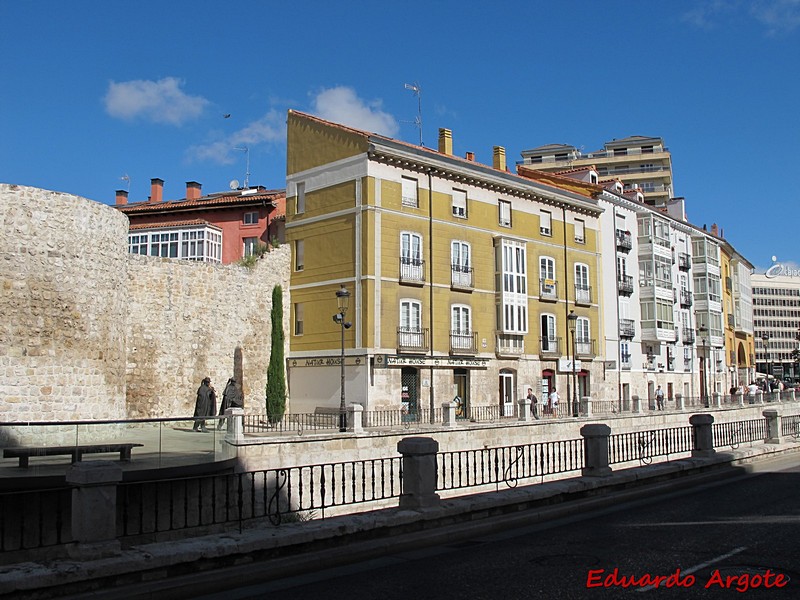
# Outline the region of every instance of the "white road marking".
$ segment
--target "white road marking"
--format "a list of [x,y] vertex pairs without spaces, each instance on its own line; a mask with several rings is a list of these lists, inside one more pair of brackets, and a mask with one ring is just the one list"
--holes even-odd
[[[746,547],[739,547],[727,553],[711,559],[710,560],[685,570],[681,570],[681,575],[690,575],[706,567],[735,555],[747,549]],[[653,585],[635,590],[638,592],[646,592],[657,587]]]

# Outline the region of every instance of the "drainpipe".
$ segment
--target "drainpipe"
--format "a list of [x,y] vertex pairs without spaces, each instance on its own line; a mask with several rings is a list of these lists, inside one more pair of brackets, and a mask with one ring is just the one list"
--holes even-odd
[[430,417],[431,423],[435,423],[434,365],[433,367],[434,358],[434,309],[433,302],[434,296],[433,273],[433,228],[432,205],[433,201],[432,176],[434,169],[428,167],[427,171],[429,195],[429,213],[428,215],[429,227],[429,309],[430,345],[429,352],[431,360],[430,369],[430,384],[429,401]]
[[[564,255],[565,287],[564,291],[565,295],[565,338],[568,350],[570,345],[569,334],[569,321],[568,317],[569,313],[569,294],[568,290],[569,284],[569,271],[567,247],[567,230],[566,207],[562,206],[563,233]],[[567,400],[570,406],[572,401],[570,394],[571,390],[570,385],[570,374],[567,374]],[[574,363],[571,370],[574,372]],[[573,356],[573,361],[577,359]]]

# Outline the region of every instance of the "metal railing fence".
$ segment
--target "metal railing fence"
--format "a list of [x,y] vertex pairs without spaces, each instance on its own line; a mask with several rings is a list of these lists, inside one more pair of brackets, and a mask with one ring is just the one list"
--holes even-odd
[[437,455],[437,490],[450,490],[504,483],[510,487],[515,487],[519,480],[580,470],[584,465],[583,439],[570,439],[511,446],[442,452]]
[[742,443],[750,443],[758,441],[765,441],[767,434],[767,424],[765,418],[751,420],[730,422],[728,423],[714,423],[712,427],[713,439],[713,444],[714,448],[727,446],[731,446],[734,450]]
[[693,448],[693,432],[691,426],[612,434],[609,438],[609,464],[617,464],[637,460],[644,464],[650,464],[654,457],[666,456],[668,461],[673,455],[690,453]]

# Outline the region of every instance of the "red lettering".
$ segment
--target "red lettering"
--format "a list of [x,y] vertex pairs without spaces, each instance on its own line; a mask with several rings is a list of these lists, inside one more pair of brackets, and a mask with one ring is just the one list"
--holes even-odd
[[677,569],[674,573],[669,576],[664,586],[668,588],[675,587],[684,587],[688,588],[693,586],[695,582],[695,578],[693,575],[689,575],[681,579],[680,570],[681,569]]
[[587,577],[587,581],[586,586],[588,588],[597,587],[601,587],[603,584],[601,580],[601,576],[604,571],[603,569],[596,569],[594,570],[589,570]]
[[776,574],[775,577],[775,581],[774,585],[780,588],[784,587],[789,584],[784,575],[785,574]]
[[744,593],[749,589],[750,585],[750,579],[749,574],[741,574],[736,578],[737,584],[735,589],[739,592]]
[[720,574],[718,569],[715,569],[703,589],[707,589],[713,585],[718,585],[723,588],[726,587],[724,582]]
[[624,577],[622,581],[618,579],[618,569],[615,567],[611,574],[606,577],[604,581],[604,587],[618,587],[624,584]]
[[660,576],[656,576],[653,580],[652,584],[655,588],[659,587],[661,583],[668,579],[670,577],[661,575]]

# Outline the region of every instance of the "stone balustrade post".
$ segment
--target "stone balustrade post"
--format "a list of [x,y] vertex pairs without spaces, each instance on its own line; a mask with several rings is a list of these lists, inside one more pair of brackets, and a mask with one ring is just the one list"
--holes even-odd
[[445,427],[451,427],[455,424],[456,418],[456,403],[452,401],[442,402],[443,420],[442,425]]
[[531,415],[531,401],[527,398],[523,398],[518,401],[519,411],[518,420],[524,422],[530,421]]
[[765,442],[769,444],[780,444],[782,441],[782,436],[781,411],[778,409],[765,409],[762,413],[766,420],[767,433]]
[[737,390],[736,394],[735,395],[736,399],[736,403],[739,407],[743,407],[744,405],[744,394],[742,390]]
[[612,429],[607,425],[603,424],[588,424],[581,427],[580,432],[583,438],[584,449],[585,465],[582,469],[582,476],[599,477],[609,476],[613,472],[609,465],[609,437]]
[[794,388],[793,387],[790,391],[789,389],[789,401],[791,402],[795,402],[796,400],[796,392]]
[[118,555],[121,551],[121,546],[116,536],[117,500],[117,484],[122,481],[122,467],[110,461],[89,461],[73,463],[66,472],[65,481],[72,486],[71,529],[74,542],[68,546],[68,553],[74,559],[83,560]]
[[716,453],[713,444],[713,425],[714,419],[713,415],[707,414],[695,414],[690,417],[689,421],[693,429],[693,444],[692,457],[711,457]]
[[763,390],[758,389],[756,393],[756,403],[759,404],[764,404],[764,394]]
[[771,392],[771,397],[769,401],[772,402],[779,403],[780,401],[780,391],[776,391]]
[[676,410],[681,411],[685,410],[685,400],[682,394],[676,392],[675,396],[676,404]]
[[363,431],[363,405],[354,403],[347,406],[347,432],[362,433]]
[[225,412],[227,427],[225,437],[226,441],[239,442],[243,440],[244,436],[243,426],[244,410],[243,408],[227,408]]
[[415,510],[438,506],[441,498],[436,494],[437,470],[437,454],[440,446],[435,439],[427,437],[408,437],[399,441],[397,447],[398,451],[402,456],[403,473],[401,494],[399,502],[400,508]]
[[632,412],[636,414],[642,414],[641,400],[638,395],[634,395],[631,397],[632,405]]
[[582,416],[592,417],[592,400],[590,396],[582,396],[581,399],[580,412]]
[[712,395],[712,406],[715,408],[721,408],[721,394],[718,392],[714,392]]

